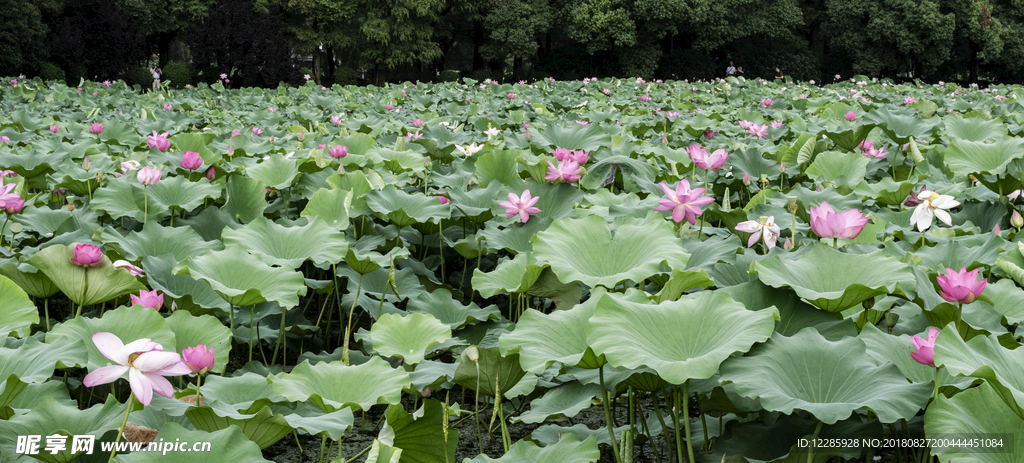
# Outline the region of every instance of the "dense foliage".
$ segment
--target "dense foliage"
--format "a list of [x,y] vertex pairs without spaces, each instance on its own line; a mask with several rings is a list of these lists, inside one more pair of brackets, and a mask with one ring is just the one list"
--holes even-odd
[[190,62],[203,81],[227,72],[237,85],[273,87],[279,82],[302,83],[298,67],[308,67],[315,83],[331,85],[339,68],[346,77],[358,70],[361,83],[409,80],[442,81],[441,72],[450,71],[481,80],[488,77],[501,81],[532,80],[547,76],[563,79],[630,75],[648,78],[701,79],[724,77],[729,61],[744,69],[744,78],[772,77],[776,67],[796,79],[830,82],[835,74],[926,80],[1019,82],[1024,71],[1024,4],[1011,0],[727,0],[697,2],[682,0],[593,0],[563,3],[540,0],[130,0],[49,0],[42,2],[0,0],[0,74],[38,75],[47,61],[62,67],[70,80],[126,78],[128,68],[155,55],[163,66],[172,61]]
[[[736,79],[695,83],[613,79],[519,84],[479,82],[362,87],[318,86],[224,89],[225,80],[139,95],[121,81],[68,85],[5,77],[0,88],[0,249],[0,459],[19,458],[18,436],[93,435],[106,442],[152,440],[213,441],[212,461],[262,461],[261,450],[284,439],[324,445],[369,436],[368,462],[549,461],[580,463],[603,461],[813,461],[887,458],[993,463],[1023,461],[1011,438],[1024,435],[1024,330],[1024,247],[1021,243],[1023,89],[1015,86],[899,85],[858,76],[851,82],[822,86]],[[923,437],[972,438],[970,448],[939,442],[897,450],[870,439]],[[858,439],[842,448],[809,448],[800,438]],[[564,422],[597,410],[606,426]],[[150,461],[156,454],[138,452],[114,461]],[[70,447],[51,461],[70,461]]]

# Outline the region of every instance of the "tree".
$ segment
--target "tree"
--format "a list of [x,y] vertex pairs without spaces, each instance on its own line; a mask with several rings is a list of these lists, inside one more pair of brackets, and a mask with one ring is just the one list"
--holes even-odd
[[433,26],[439,21],[439,16],[445,5],[444,0],[363,0],[358,11],[357,18],[363,37],[357,45],[361,50],[361,56],[367,63],[389,70],[401,65],[429,63],[440,58],[442,54],[439,44],[433,40]]
[[48,54],[46,45],[47,27],[42,20],[42,12],[57,11],[60,7],[60,1],[50,0],[38,2],[27,2],[16,0],[0,0],[0,75],[14,75],[35,72],[47,58]]
[[160,59],[161,66],[166,65],[168,59],[171,42],[178,37],[179,33],[191,25],[200,23],[218,3],[218,0],[116,0],[115,4],[129,16],[134,27],[138,28],[147,38],[148,42],[156,46]]
[[482,48],[483,57],[493,61],[503,61],[508,57],[512,57],[514,62],[513,73],[521,76],[523,61],[536,55],[539,48],[538,37],[550,29],[553,19],[553,11],[547,0],[499,0],[496,6],[484,19],[484,25],[489,31],[488,40]]
[[276,86],[279,81],[298,83],[300,78],[294,68],[284,22],[283,14],[278,6],[271,6],[262,12],[258,12],[249,0],[222,0],[203,22],[190,29],[187,35],[194,62],[203,71],[205,80],[215,80],[220,73],[231,73],[233,69],[238,77],[231,77],[236,83],[252,86]]
[[107,0],[67,0],[62,11],[47,18],[50,30],[49,45],[50,60],[64,68],[70,79],[77,81],[81,77],[103,79],[127,79],[130,66],[137,65],[148,57],[145,36],[124,12]]

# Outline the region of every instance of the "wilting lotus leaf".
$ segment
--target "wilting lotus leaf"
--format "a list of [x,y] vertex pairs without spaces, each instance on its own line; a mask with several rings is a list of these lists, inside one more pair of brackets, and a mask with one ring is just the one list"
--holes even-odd
[[592,463],[597,462],[601,457],[596,438],[591,436],[580,442],[575,434],[567,434],[557,443],[541,447],[534,443],[526,440],[521,440],[514,443],[505,455],[494,460],[486,455],[480,455],[471,460],[465,460],[469,463],[516,463],[529,462]]
[[569,418],[576,416],[580,411],[591,406],[594,399],[600,397],[600,386],[592,384],[585,385],[575,382],[564,384],[548,391],[541,397],[530,402],[530,410],[523,413],[519,416],[519,421],[527,423],[542,423],[550,416],[563,415]]
[[1008,133],[1006,125],[998,119],[988,120],[977,117],[965,118],[959,114],[952,114],[943,118],[945,129],[945,135],[950,139],[960,139],[973,142],[993,142],[1005,137]]
[[[174,422],[168,422],[160,430],[155,439],[159,442],[187,442],[192,445],[209,443],[210,450],[202,453],[204,459],[211,461],[242,461],[255,463],[270,462],[264,459],[258,445],[247,438],[239,428],[231,427],[217,431],[209,432],[199,430],[191,431]],[[185,463],[194,462],[196,457],[190,452],[177,451],[179,452],[169,452],[165,455],[160,452],[133,452],[127,455],[119,455],[114,461],[120,463]]]
[[645,365],[657,371],[660,376],[670,383],[681,384],[690,379],[706,379],[717,373],[721,363],[736,352],[746,352],[756,343],[765,341],[772,334],[778,315],[777,309],[771,307],[755,312],[750,311],[723,292],[704,291],[699,293],[682,297],[678,300],[655,305],[626,301],[608,294],[601,297],[588,327],[587,338],[596,353],[604,354],[611,365],[633,369]]
[[442,219],[450,218],[450,206],[441,203],[435,198],[419,194],[411,194],[398,190],[391,185],[382,190],[368,193],[366,202],[373,211],[387,216],[391,222],[399,226],[408,226],[418,223],[426,223],[430,221],[437,223]]
[[174,273],[186,273],[197,279],[203,279],[228,302],[236,306],[254,305],[266,301],[273,301],[285,307],[293,307],[298,305],[300,295],[306,295],[307,289],[302,274],[285,268],[268,266],[238,247],[233,246],[221,251],[212,251],[197,257],[191,257],[177,267]]
[[30,334],[30,325],[39,323],[38,310],[23,290],[11,280],[4,276],[0,275],[0,292],[3,296],[0,300],[0,333],[6,336],[11,335],[22,337]]
[[844,253],[819,242],[797,260],[787,259],[778,256],[765,259],[755,264],[755,270],[760,280],[766,284],[778,288],[789,285],[800,296],[819,308],[831,312],[840,312],[875,296],[886,294],[901,294],[904,289],[913,289],[917,282],[910,266],[894,258],[886,258],[882,252],[866,254],[852,254]]
[[103,265],[89,269],[71,264],[70,260],[74,251],[74,246],[53,245],[38,252],[29,259],[29,263],[36,267],[50,278],[57,287],[69,298],[77,304],[91,305],[107,301],[120,296],[146,288],[130,273],[114,268],[107,257],[103,256]]
[[200,181],[193,182],[182,176],[173,176],[162,180],[148,189],[150,208],[155,205],[162,209],[179,209],[190,211],[203,204],[204,200],[208,198],[219,198],[222,190],[219,186],[213,185],[204,178]]
[[[48,463],[68,463],[78,455],[72,453],[71,436],[91,434],[98,437],[110,430],[115,430],[119,427],[126,406],[117,402],[110,395],[105,403],[95,405],[85,410],[81,410],[73,404],[63,404],[52,397],[43,397],[34,403],[33,408],[27,414],[14,416],[7,420],[0,421],[0,452],[10,462],[22,456],[14,453],[18,436],[33,435],[49,436],[55,434],[61,434],[67,437],[67,445],[65,449],[55,454],[43,450],[45,438],[40,443],[40,451],[36,458]],[[93,453],[102,453],[99,449],[99,438],[97,437]],[[196,440],[209,440],[203,437]]]
[[276,224],[265,218],[257,218],[245,226],[237,229],[225,229],[223,233],[224,246],[237,246],[246,250],[267,264],[297,269],[307,259],[317,263],[335,263],[344,259],[348,249],[348,242],[343,234],[321,220],[315,218],[305,225],[288,227]]
[[423,360],[425,352],[431,346],[451,338],[452,334],[449,327],[430,315],[415,313],[404,316],[393,314],[383,314],[371,327],[370,334],[374,350],[386,357],[401,356],[405,364],[416,364]]
[[228,362],[231,345],[230,329],[223,324],[215,317],[208,315],[193,315],[187,311],[179,310],[166,319],[168,325],[175,335],[175,349],[180,352],[184,349],[202,344],[209,348],[213,348],[215,353],[215,364],[209,371],[222,374]]
[[114,334],[125,344],[145,337],[161,345],[167,351],[174,350],[176,346],[174,333],[163,316],[156,310],[139,305],[132,305],[106,311],[101,318],[77,317],[56,326],[46,335],[46,344],[55,344],[63,341],[82,341],[87,355],[87,368],[91,370],[114,363],[101,353],[92,341],[92,336],[98,332],[108,332]]
[[1001,174],[1007,171],[1007,166],[1016,159],[1018,159],[1024,139],[1016,137],[1004,137],[993,143],[981,141],[976,142],[956,139],[952,140],[949,149],[945,152],[944,159],[947,165],[956,175],[963,176],[980,173],[995,174]]
[[442,424],[448,418],[441,402],[436,399],[425,399],[421,408],[415,413],[409,414],[401,405],[392,405],[385,411],[388,433],[382,432],[385,444],[401,450],[401,461],[409,463],[443,463],[456,461],[455,455],[458,444],[459,430],[450,427],[446,434]]
[[300,214],[300,216],[318,218],[322,220],[333,228],[341,230],[347,228],[349,224],[349,212],[353,199],[353,192],[349,190],[333,189],[321,188],[311,196],[306,206]]
[[395,369],[379,357],[372,357],[368,362],[357,366],[347,366],[340,362],[322,362],[312,366],[307,362],[301,363],[290,372],[273,378],[274,392],[293,401],[310,401],[323,410],[328,413],[347,407],[365,410],[376,404],[396,404],[400,402],[403,388],[411,384],[407,373],[400,369]]
[[299,173],[297,163],[293,160],[280,155],[274,154],[269,159],[258,164],[247,168],[246,173],[248,176],[261,182],[262,186],[274,189],[279,190],[291,187]]
[[998,440],[1001,443],[979,447],[932,447],[932,453],[941,460],[969,463],[1018,463],[1022,461],[1020,452],[1010,446],[1020,446],[1020,436],[1024,436],[1024,421],[1004,405],[997,390],[989,382],[984,382],[978,387],[959,392],[950,399],[940,393],[937,401],[928,407],[924,416],[924,429],[927,436],[958,435],[966,435]]
[[949,373],[985,379],[1013,413],[1024,419],[1024,350],[1011,350],[1001,345],[995,336],[976,336],[965,343],[952,325],[947,325],[940,333],[935,349],[935,364],[947,367]]
[[112,228],[103,228],[98,238],[106,245],[116,245],[127,259],[135,261],[147,256],[158,256],[171,253],[178,262],[192,255],[199,255],[208,250],[215,250],[223,248],[222,244],[216,241],[205,241],[192,227],[165,227],[156,221],[145,224],[142,231],[133,231],[124,236]]
[[764,409],[790,414],[797,408],[807,411],[826,424],[833,424],[850,416],[854,411],[864,407],[874,412],[882,423],[893,423],[900,419],[910,419],[926,404],[932,393],[932,385],[927,383],[909,383],[897,367],[892,364],[880,365],[867,354],[864,342],[855,338],[847,338],[837,341],[828,341],[812,328],[806,328],[790,338],[775,333],[769,341],[741,357],[728,360],[721,365],[722,381],[734,382],[736,392],[746,397],[759,398]]
[[539,263],[548,263],[561,282],[580,281],[589,287],[604,286],[610,288],[625,280],[639,282],[661,271],[661,264],[665,263],[674,268],[684,269],[689,255],[681,246],[670,225],[664,220],[652,215],[641,223],[617,226],[613,237],[611,226],[602,218],[592,215],[581,219],[558,219],[546,230],[537,234],[533,240],[535,257]]

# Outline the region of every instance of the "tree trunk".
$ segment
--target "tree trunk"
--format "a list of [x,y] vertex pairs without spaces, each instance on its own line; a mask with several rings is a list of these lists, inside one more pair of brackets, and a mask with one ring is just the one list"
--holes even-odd
[[336,71],[336,61],[333,47],[327,47],[327,67],[328,77],[333,77]]
[[317,85],[321,85],[321,53],[319,49],[314,49],[312,59],[313,57],[313,69],[312,69],[314,81],[315,81]]
[[485,63],[480,51],[481,46],[485,39],[485,32],[482,21],[476,21],[474,24],[474,33],[473,64],[473,71],[479,70],[484,67]]

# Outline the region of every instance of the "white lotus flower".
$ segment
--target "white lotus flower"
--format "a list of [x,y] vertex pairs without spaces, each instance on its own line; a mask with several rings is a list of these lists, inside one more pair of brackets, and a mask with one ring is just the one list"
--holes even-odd
[[465,146],[457,146],[457,149],[467,157],[471,156],[482,149],[483,145],[470,144]]
[[489,127],[484,133],[488,135],[489,138],[493,138],[497,136],[500,132],[497,128],[491,127]]
[[758,220],[752,220],[739,223],[736,227],[736,230],[752,234],[748,241],[748,248],[753,246],[759,239],[763,238],[768,251],[776,246],[781,230],[779,226],[774,224],[774,216],[762,217]]
[[919,232],[923,232],[931,226],[934,216],[949,226],[951,226],[951,217],[947,210],[962,204],[949,195],[942,195],[933,191],[925,190],[918,195],[918,199],[922,201],[916,207],[910,220],[911,227],[916,223]]

